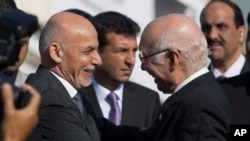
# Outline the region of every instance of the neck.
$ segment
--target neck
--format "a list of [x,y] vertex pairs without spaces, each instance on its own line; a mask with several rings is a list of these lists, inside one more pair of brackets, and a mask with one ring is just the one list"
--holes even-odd
[[240,57],[241,53],[237,53],[236,55],[232,56],[232,57],[225,60],[226,61],[211,60],[213,65],[220,73],[224,73],[234,64],[236,60]]
[[116,82],[111,80],[98,75],[94,75],[94,78],[96,82],[104,87],[109,90],[112,91],[114,90],[119,86],[120,82]]

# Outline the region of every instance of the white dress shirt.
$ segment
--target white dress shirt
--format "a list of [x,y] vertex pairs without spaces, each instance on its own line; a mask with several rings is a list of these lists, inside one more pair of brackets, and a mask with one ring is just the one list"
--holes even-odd
[[209,68],[205,67],[203,68],[190,76],[178,85],[175,89],[173,93],[173,94],[180,90],[182,88],[190,82],[196,78],[210,71],[207,69]]
[[[102,86],[94,80],[93,76],[92,78],[92,84],[94,88],[98,101],[104,117],[107,119],[109,118],[110,109],[111,109],[110,105],[109,104],[105,99],[111,91]],[[124,85],[122,84],[120,84],[113,92],[117,94],[118,98],[118,104],[121,112],[122,114],[122,110],[123,90]]]
[[227,69],[225,73],[222,73],[211,64],[210,69],[213,73],[215,77],[216,78],[217,78],[222,75],[226,77],[227,78],[235,76],[240,75],[241,72],[246,60],[246,58],[241,54],[237,60]]
[[72,99],[73,99],[73,97],[77,94],[77,90],[66,80],[55,73],[51,71],[50,71],[57,79],[58,77],[58,79],[62,84],[65,88]]

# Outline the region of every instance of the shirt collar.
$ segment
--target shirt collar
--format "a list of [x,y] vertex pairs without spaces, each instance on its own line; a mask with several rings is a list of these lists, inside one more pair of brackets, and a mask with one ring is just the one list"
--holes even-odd
[[201,69],[195,73],[190,76],[178,85],[175,89],[173,93],[173,94],[180,90],[182,88],[190,82],[196,78],[210,71],[207,69],[209,68],[205,67]]
[[[98,100],[102,101],[105,100],[105,99],[111,91],[101,85],[92,77],[92,84],[97,96]],[[121,84],[112,92],[116,93],[120,101],[122,101],[123,97],[122,97],[124,85],[123,83]]]
[[217,78],[222,75],[228,78],[231,77],[236,76],[240,74],[245,62],[246,58],[241,54],[235,62],[227,69],[225,73],[219,73],[221,72],[217,69],[211,64],[210,68],[213,73],[215,77],[216,78]]
[[51,71],[50,71],[63,85],[67,91],[71,98],[72,98],[76,95],[77,91],[69,82],[55,73]]

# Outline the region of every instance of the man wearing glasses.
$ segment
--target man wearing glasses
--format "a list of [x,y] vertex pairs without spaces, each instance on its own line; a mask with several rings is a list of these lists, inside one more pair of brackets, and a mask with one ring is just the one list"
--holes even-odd
[[142,34],[141,41],[139,45],[141,65],[142,70],[146,71],[155,78],[155,82],[159,90],[165,93],[170,93],[171,95],[163,104],[155,123],[152,128],[152,132],[148,134],[147,140],[156,141],[163,140],[174,141],[178,140],[181,141],[193,140],[206,141],[210,140],[217,141],[226,141],[227,135],[229,132],[229,125],[231,121],[231,114],[228,102],[221,88],[213,75],[207,68],[207,60],[208,52],[206,40],[202,32],[195,22],[186,16],[178,14],[170,14],[156,19],[147,25]]

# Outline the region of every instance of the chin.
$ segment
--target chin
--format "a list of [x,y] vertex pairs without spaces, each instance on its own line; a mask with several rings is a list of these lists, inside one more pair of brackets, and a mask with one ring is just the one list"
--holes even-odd
[[87,79],[89,80],[82,81],[82,83],[80,83],[81,87],[86,87],[90,86],[92,82],[91,79]]

